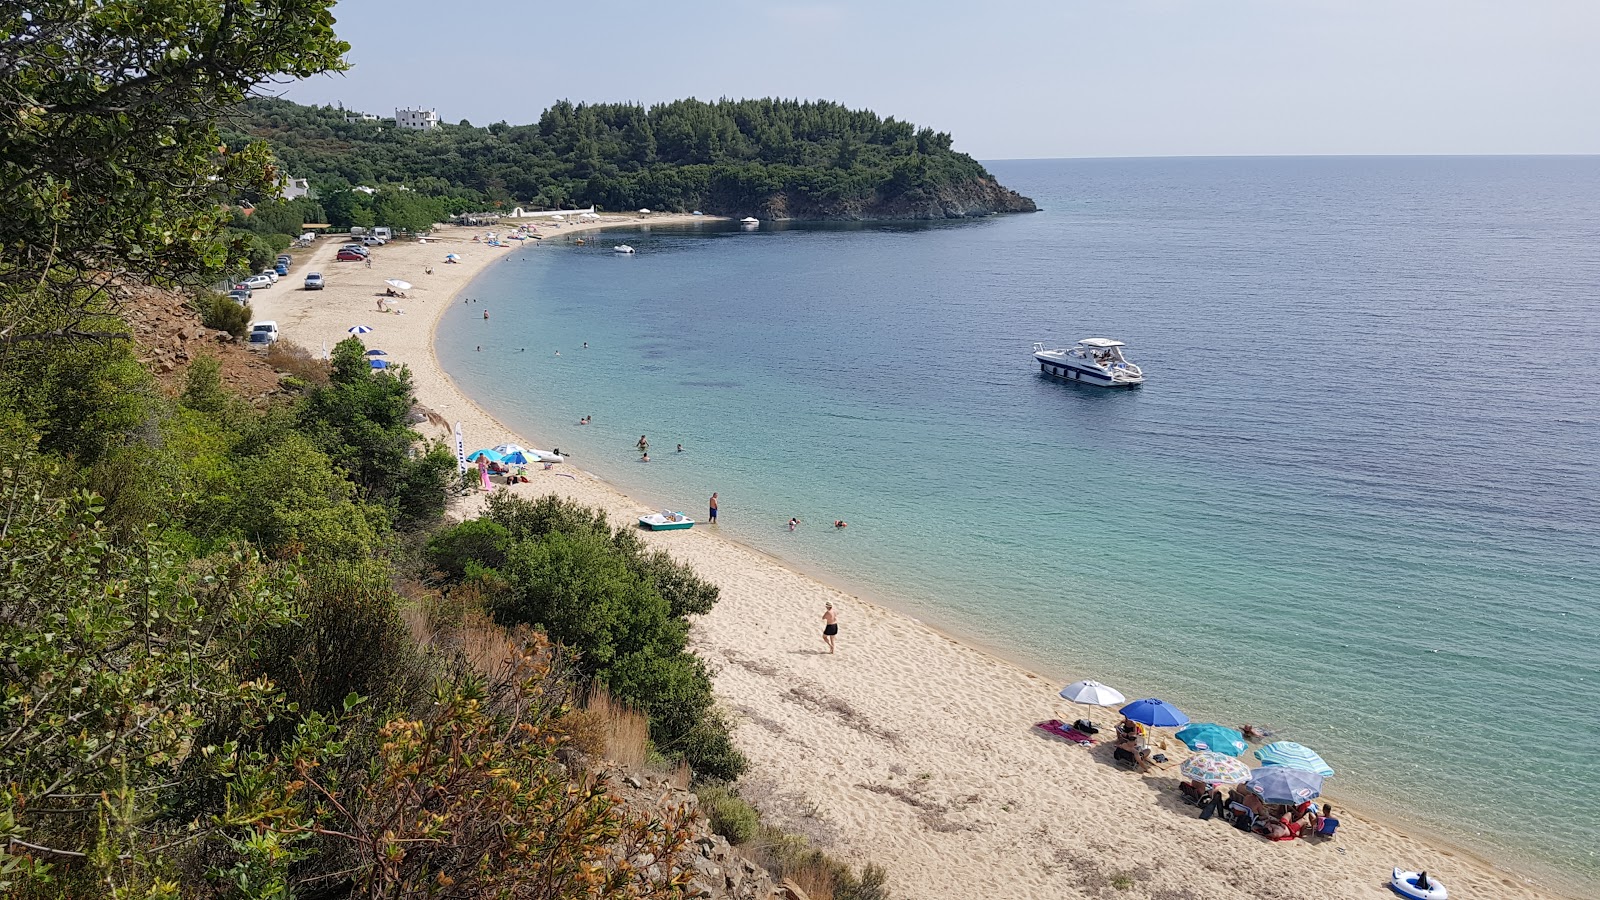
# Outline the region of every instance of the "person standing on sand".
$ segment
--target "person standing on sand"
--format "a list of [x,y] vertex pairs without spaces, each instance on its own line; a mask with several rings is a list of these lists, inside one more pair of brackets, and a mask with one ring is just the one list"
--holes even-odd
[[709,500],[709,523],[714,524],[718,521],[718,508],[719,510],[718,494],[714,491]]
[[825,611],[822,618],[825,623],[823,638],[829,649],[830,654],[835,654],[835,638],[838,633],[837,614],[831,602],[826,602]]

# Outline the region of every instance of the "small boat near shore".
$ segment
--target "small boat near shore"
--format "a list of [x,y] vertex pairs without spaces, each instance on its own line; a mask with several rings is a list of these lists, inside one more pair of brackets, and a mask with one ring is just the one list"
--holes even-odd
[[662,512],[640,517],[638,521],[641,526],[651,531],[684,530],[692,528],[695,522],[682,513],[668,510],[663,510]]
[[1394,866],[1390,886],[1398,895],[1419,900],[1448,900],[1448,889],[1436,879],[1421,873],[1403,870]]
[[624,244],[613,247],[613,253],[624,255],[634,255],[636,251],[629,245]]
[[1142,370],[1124,357],[1121,348],[1127,346],[1123,342],[1106,338],[1089,338],[1078,341],[1072,348],[1047,349],[1042,342],[1032,344],[1033,354],[1043,373],[1070,380],[1111,387],[1129,387],[1142,384],[1144,380]]

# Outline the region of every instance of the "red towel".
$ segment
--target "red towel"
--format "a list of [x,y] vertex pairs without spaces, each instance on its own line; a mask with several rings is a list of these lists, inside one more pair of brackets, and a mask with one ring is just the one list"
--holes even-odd
[[1046,732],[1084,746],[1091,746],[1096,743],[1095,739],[1056,719],[1053,719],[1037,723],[1034,727]]

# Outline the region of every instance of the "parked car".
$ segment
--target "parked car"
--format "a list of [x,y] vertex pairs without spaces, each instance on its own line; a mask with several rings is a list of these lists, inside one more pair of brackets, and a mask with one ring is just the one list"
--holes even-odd
[[315,290],[321,290],[325,287],[323,275],[317,272],[307,274],[304,283],[304,289],[308,291]]
[[346,248],[339,251],[336,257],[336,261],[362,261],[366,259],[366,256],[353,250]]
[[247,289],[236,289],[229,291],[227,296],[242,306],[248,304],[253,293]]
[[265,350],[280,337],[276,321],[267,320],[253,323],[247,339],[247,346],[252,349]]
[[274,267],[273,271],[280,276],[287,276],[289,271],[287,263],[280,262]]
[[365,257],[370,254],[370,250],[364,245],[360,243],[350,243],[342,246],[340,250],[350,250],[359,253]]
[[264,275],[255,275],[247,278],[235,286],[235,290],[241,288],[250,290],[271,288],[274,282]]
[[369,236],[364,239],[362,243],[366,246],[381,246],[387,243],[387,240],[383,238],[375,236]]
[[285,253],[284,255],[280,255],[276,258],[276,262],[286,265],[292,264],[293,258]]
[[272,284],[276,284],[279,276],[275,269],[269,268],[258,273],[260,276],[268,278]]

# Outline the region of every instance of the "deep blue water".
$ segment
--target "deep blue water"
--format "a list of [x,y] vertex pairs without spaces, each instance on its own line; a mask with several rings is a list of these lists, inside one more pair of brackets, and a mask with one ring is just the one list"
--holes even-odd
[[[437,349],[451,375],[498,416],[575,454],[577,462],[648,502],[694,511],[720,491],[723,532],[1069,679],[1085,676],[1180,703],[1196,721],[1262,722],[1321,751],[1339,772],[1331,792],[1501,856],[1528,852],[1565,875],[1600,884],[1599,790],[1600,586],[1600,158],[1294,158],[1029,161],[991,164],[1003,182],[1040,201],[1040,214],[925,226],[655,229],[544,242],[491,267],[444,320]],[[1062,346],[1087,335],[1122,338],[1150,381],[1120,393],[1040,376],[1029,342]],[[656,462],[640,465],[632,443],[648,433]],[[639,250],[633,259],[609,253],[624,240]]]

